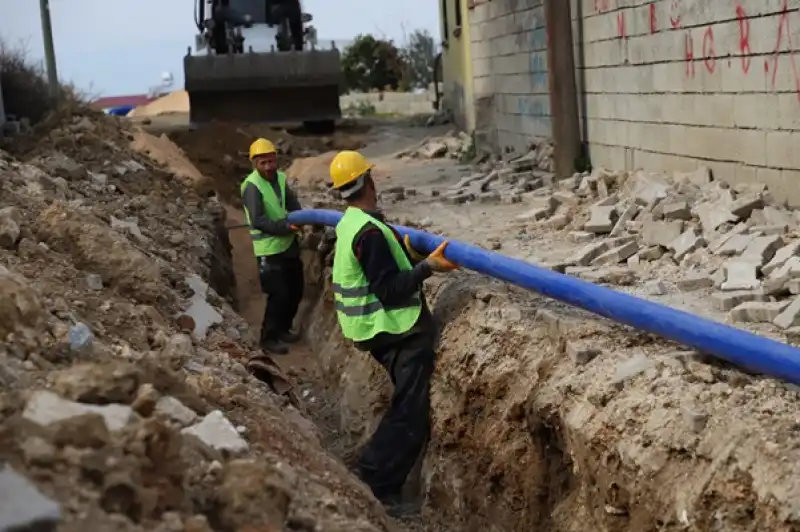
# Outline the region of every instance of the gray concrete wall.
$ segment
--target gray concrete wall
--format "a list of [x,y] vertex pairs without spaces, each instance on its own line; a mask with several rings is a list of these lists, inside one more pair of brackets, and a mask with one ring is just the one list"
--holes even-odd
[[[689,170],[706,163],[718,177],[733,183],[759,181],[767,184],[778,194],[800,205],[800,53],[800,0],[762,0],[756,3],[738,0],[571,0],[573,17],[582,9],[582,24],[574,23],[576,43],[582,36],[583,44],[576,58],[593,165],[619,169],[642,168],[655,171]],[[497,148],[522,145],[529,136],[550,134],[550,114],[547,96],[546,38],[541,0],[493,0],[470,9],[475,69],[474,84],[477,98],[483,97],[485,106],[491,107]]]
[[473,63],[473,87],[476,104],[476,129],[498,150],[526,150],[533,136],[549,137],[551,133],[551,116],[548,90],[547,41],[542,0],[495,0],[477,4],[470,12],[471,54]]
[[373,105],[377,114],[385,114],[412,115],[418,114],[432,113],[435,95],[433,90],[417,93],[407,92],[362,93],[351,93],[344,95],[339,99],[342,110],[346,112],[350,108],[357,108],[361,105]]
[[682,170],[695,168],[700,161],[711,167],[717,177],[733,182],[762,181],[780,195],[800,204],[800,72],[800,58],[795,55],[800,43],[800,2],[793,0],[763,0],[756,2],[725,0],[583,0],[584,17],[585,86],[591,155],[594,164],[616,168],[642,168],[656,170]]

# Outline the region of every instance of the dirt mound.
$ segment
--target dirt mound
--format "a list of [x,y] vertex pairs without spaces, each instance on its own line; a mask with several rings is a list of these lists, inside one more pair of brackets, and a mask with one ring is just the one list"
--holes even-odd
[[[389,530],[385,513],[365,488],[322,449],[319,435],[306,418],[271,387],[249,375],[242,364],[255,355],[252,332],[224,299],[233,287],[221,204],[198,195],[190,185],[199,176],[164,139],[145,138],[118,119],[88,114],[58,125],[45,137],[19,137],[14,156],[0,150],[0,350],[0,491],[13,498],[2,502],[3,522],[20,529],[44,522],[60,522],[59,530],[190,531],[233,530]],[[130,147],[147,148],[157,162]]]
[[164,96],[132,110],[127,117],[149,117],[173,113],[189,113],[189,102],[188,93],[184,90],[176,90]]
[[184,181],[186,185],[193,188],[203,195],[213,190],[213,182],[199,171],[189,160],[183,151],[164,134],[158,137],[137,129],[134,133],[131,148],[135,151],[146,155],[160,164],[168,168],[170,172]]
[[[259,137],[267,138],[275,143],[279,151],[279,163],[282,168],[290,168],[294,159],[314,156],[335,150],[348,149],[357,149],[365,145],[361,134],[351,134],[346,131],[323,137],[294,135],[288,132],[251,124],[217,123],[198,126],[196,130],[172,132],[169,137],[185,151],[189,159],[194,162],[200,171],[213,179],[215,186],[223,201],[240,206],[240,183],[252,169],[246,153],[251,142]],[[301,185],[305,185],[304,177],[317,178],[316,171],[313,176],[304,173],[298,177]]]

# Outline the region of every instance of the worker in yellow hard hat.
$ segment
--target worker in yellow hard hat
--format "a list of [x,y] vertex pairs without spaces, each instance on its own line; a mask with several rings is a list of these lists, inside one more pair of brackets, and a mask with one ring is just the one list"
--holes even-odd
[[435,272],[448,272],[459,268],[444,257],[447,241],[425,258],[412,249],[407,234],[405,240],[387,224],[377,205],[377,192],[372,176],[373,165],[356,151],[342,151],[336,155],[330,166],[331,185],[349,205],[336,228],[336,243],[332,276],[337,317],[344,337],[353,341],[358,348],[369,352],[387,371],[395,387],[390,406],[358,460],[359,475],[391,512],[403,513],[409,508],[401,501],[401,489],[417,458],[423,450],[429,434],[429,383],[434,367],[435,353],[434,348],[435,328],[421,289],[423,282]]
[[303,295],[304,282],[303,267],[300,257],[298,229],[287,221],[287,213],[301,209],[297,196],[288,186],[286,175],[278,170],[277,151],[273,143],[260,137],[250,145],[249,154],[253,169],[240,186],[246,220],[250,228],[254,253],[258,263],[262,291],[267,295],[267,299],[260,337],[262,349],[273,354],[288,354],[287,344],[299,341],[299,336],[291,331],[293,322]]

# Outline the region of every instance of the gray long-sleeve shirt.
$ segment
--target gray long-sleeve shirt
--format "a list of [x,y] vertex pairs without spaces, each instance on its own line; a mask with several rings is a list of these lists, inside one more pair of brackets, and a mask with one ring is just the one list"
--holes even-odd
[[[286,219],[274,220],[269,219],[264,208],[264,201],[261,193],[255,185],[248,183],[243,194],[243,203],[250,217],[250,222],[252,227],[267,234],[277,236],[285,236],[292,233],[290,225]],[[287,184],[285,191],[285,207],[288,212],[298,211],[302,208],[296,195]],[[291,247],[279,255],[283,257],[293,257],[299,255],[299,246],[296,238]],[[266,180],[271,186],[277,197],[282,198],[278,180]]]

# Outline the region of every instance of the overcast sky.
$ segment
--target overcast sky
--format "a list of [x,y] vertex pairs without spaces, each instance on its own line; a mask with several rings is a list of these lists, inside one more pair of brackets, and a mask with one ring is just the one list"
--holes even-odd
[[[182,59],[188,46],[193,44],[196,31],[193,20],[194,0],[50,0],[59,77],[73,82],[94,95],[117,95],[142,93],[159,81],[161,72],[172,71],[177,86],[183,86]],[[302,0],[304,10],[312,14],[320,40],[350,39],[361,33],[381,34],[402,43],[404,34],[414,29],[427,29],[438,38],[438,17],[437,2],[430,0],[405,0],[398,2],[383,0]],[[0,37],[9,45],[25,44],[32,58],[39,59],[43,57],[39,3],[33,0],[0,0]]]

